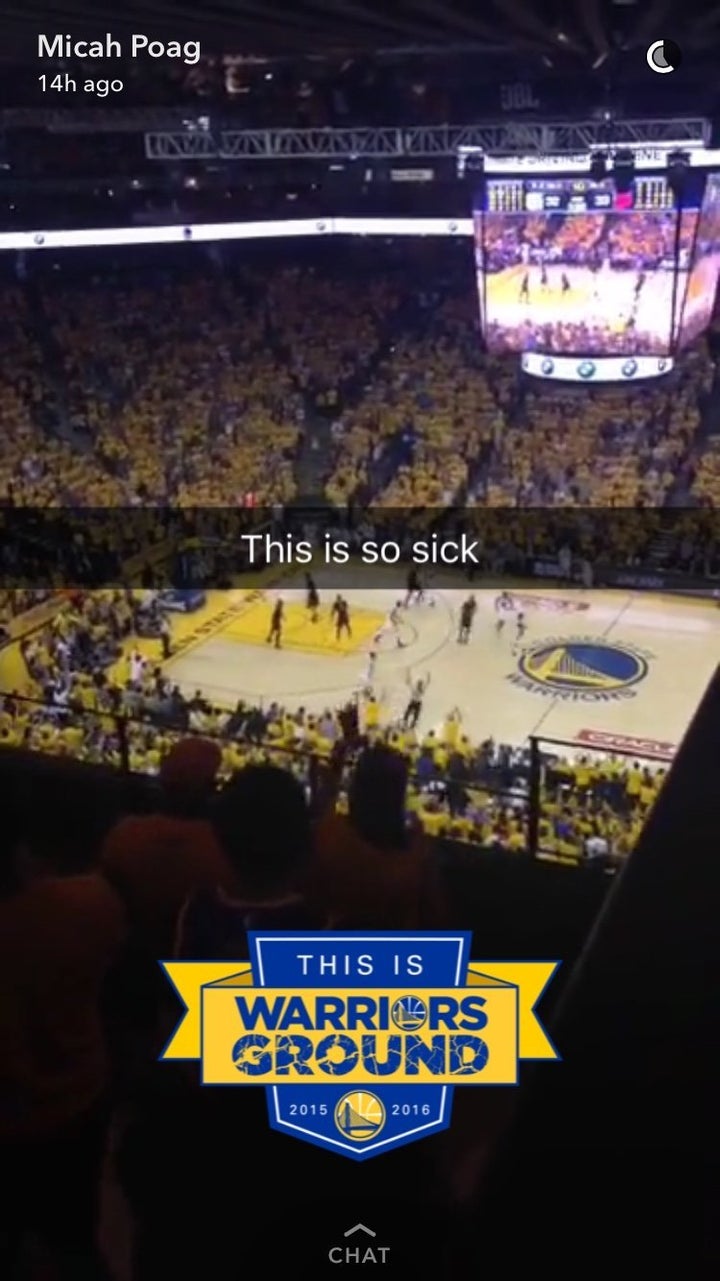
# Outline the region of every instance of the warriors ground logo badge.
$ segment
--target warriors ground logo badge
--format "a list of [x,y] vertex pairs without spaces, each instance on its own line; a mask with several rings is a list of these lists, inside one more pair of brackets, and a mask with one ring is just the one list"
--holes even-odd
[[519,1063],[525,1059],[555,1060],[559,1057],[535,1013],[535,1006],[558,965],[554,962],[471,962],[469,933],[249,933],[250,961],[167,962],[163,967],[186,1009],[162,1057],[166,1060],[199,1059],[201,1085],[265,1090],[271,1128],[360,1162],[445,1129],[450,1125],[454,1087],[514,1086],[519,1083]]
[[508,677],[510,682],[530,692],[573,701],[597,702],[635,697],[637,687],[647,675],[652,655],[628,645],[590,637],[570,638],[547,638],[527,648],[520,657],[517,671]]

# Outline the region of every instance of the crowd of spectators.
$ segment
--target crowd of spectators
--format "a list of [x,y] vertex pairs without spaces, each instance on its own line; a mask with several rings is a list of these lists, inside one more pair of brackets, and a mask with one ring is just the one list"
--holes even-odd
[[648,331],[639,332],[618,318],[611,327],[606,323],[579,320],[545,321],[529,317],[513,323],[490,321],[486,327],[486,339],[489,349],[496,354],[508,354],[523,351],[560,354],[579,353],[607,356],[622,356],[657,355],[659,342],[665,345],[666,339]]
[[556,391],[545,385],[525,397],[524,413],[508,425],[474,495],[487,506],[547,507],[554,506],[641,508],[661,508],[677,480],[683,463],[692,453],[700,422],[699,400],[711,385],[713,370],[705,359],[688,361],[670,388],[663,385],[634,392],[623,389],[597,391],[587,388]]
[[[640,213],[634,212],[625,216],[614,216],[608,220],[607,241],[610,262],[614,265],[640,270],[654,270],[665,264],[674,262],[675,256],[675,218],[666,212],[656,213]],[[694,240],[694,228],[688,219],[682,219],[679,251],[691,252]]]
[[262,308],[249,309],[242,287],[209,273],[178,284],[159,281],[120,292],[120,321],[113,312],[116,290],[99,285],[93,290],[67,288],[47,297],[47,318],[62,354],[72,424],[89,436],[89,451],[102,468],[97,484],[75,499],[97,506],[173,504],[177,506],[233,505],[250,489],[262,502],[287,501],[293,496],[292,458],[299,432],[298,402],[289,371],[265,342],[265,315]]
[[[62,805],[50,814],[20,798],[6,804],[0,889],[0,958],[5,976],[0,1001],[3,1054],[3,1107],[0,1113],[0,1164],[4,1188],[0,1262],[7,1278],[40,1264],[68,1281],[109,1275],[98,1239],[103,1172],[112,1129],[111,1166],[130,1215],[133,1278],[224,1274],[236,1229],[232,1208],[239,1196],[244,1204],[243,1259],[257,1258],[270,1228],[262,1182],[242,1163],[217,1162],[229,1125],[253,1153],[282,1164],[283,1176],[297,1189],[290,1213],[301,1215],[319,1195],[327,1211],[353,1196],[355,1165],[315,1153],[268,1130],[264,1091],[201,1091],[189,1065],[157,1064],[157,1057],[179,1013],[169,984],[161,981],[156,958],[198,959],[248,956],[248,929],[437,929],[449,922],[446,895],[427,842],[405,813],[406,768],[398,755],[378,747],[361,755],[353,769],[346,815],[332,813],[333,777],[327,778],[327,807],[312,814],[302,789],[288,772],[266,765],[247,766],[217,791],[219,749],[208,739],[185,739],[163,760],[157,812],[123,817],[104,836],[98,865],[73,876],[63,867]],[[414,1209],[443,1205],[458,1189],[447,1182],[458,1157],[491,1141],[493,1126],[484,1129],[477,1116],[471,1133],[427,1143],[409,1161],[398,1155],[383,1167],[382,1178],[401,1179]]]
[[[700,406],[714,372],[702,350],[684,360],[672,384],[632,390],[523,391],[513,367],[479,354],[475,297],[468,290],[464,256],[438,276],[429,245],[420,245],[404,264],[393,247],[359,245],[298,266],[256,257],[249,265],[217,249],[187,272],[39,282],[40,305],[31,306],[20,284],[7,290],[2,322],[6,349],[0,405],[6,440],[0,474],[6,502],[28,506],[182,507],[286,504],[296,493],[300,459],[327,430],[320,466],[327,500],[340,507],[373,500],[383,510],[464,505],[467,520],[489,509],[520,508],[638,508],[636,517],[598,531],[578,524],[573,555],[593,564],[601,550],[630,566],[648,553],[661,524],[657,511],[683,483],[701,497],[713,456],[699,451]],[[217,709],[184,697],[152,666],[117,674],[120,648],[141,630],[131,594],[118,592],[100,597],[82,596],[21,644],[28,683],[4,698],[0,742],[156,773],[171,742],[187,729],[219,739],[223,778],[250,761],[283,761],[309,786],[309,759],[329,760],[342,732],[337,708],[318,718],[280,707]],[[527,814],[526,759],[495,743],[471,743],[448,724],[444,737],[408,738],[367,706],[363,732],[368,739],[402,749],[411,767],[413,805],[427,830],[510,849],[525,847]],[[543,840],[550,853],[576,861],[604,841],[610,858],[626,854],[655,784],[642,783],[645,801],[622,808],[605,788],[607,765],[592,765],[592,781],[548,792]],[[511,520],[484,525],[483,542],[490,569],[513,563],[508,547],[533,557],[554,551],[552,530],[513,529]],[[694,569],[713,563],[713,546],[692,523],[674,543],[677,563]],[[38,601],[28,590],[0,597],[0,623],[7,630],[12,617]]]
[[505,363],[479,358],[476,299],[466,289],[452,288],[438,295],[429,289],[423,293],[414,326],[396,334],[374,371],[372,381],[349,403],[333,425],[332,470],[326,482],[326,498],[336,506],[369,491],[379,506],[390,508],[448,506],[465,493],[473,469],[491,452],[502,431],[512,396],[514,373]]
[[51,588],[20,588],[16,589],[0,589],[0,635],[7,635],[13,620],[31,611],[37,606],[48,600],[53,594]]
[[720,503],[720,451],[717,440],[710,442],[707,448],[700,453],[692,463],[689,478],[690,492],[695,500],[704,506],[715,509]]
[[[356,272],[339,280],[312,267],[280,267],[266,273],[244,268],[227,274],[219,262],[178,281],[157,273],[153,281],[62,283],[44,293],[44,319],[61,363],[67,425],[85,438],[86,450],[78,451],[79,483],[58,491],[61,501],[98,506],[172,504],[179,507],[233,506],[251,492],[257,505],[289,502],[295,495],[294,459],[302,439],[306,397],[332,396],[378,353],[382,328],[398,301],[393,285],[379,274],[358,292]],[[28,503],[36,492],[23,485],[21,497]],[[63,479],[70,468],[57,469]]]
[[[656,213],[634,211],[626,214],[592,215],[506,215],[492,212],[484,217],[483,230],[485,268],[488,272],[497,273],[509,267],[531,263],[545,263],[563,268],[582,267],[597,268],[606,262],[612,267],[646,271],[654,270],[675,260],[675,218],[666,212]],[[680,251],[692,251],[695,227],[686,218],[681,224]]]
[[593,215],[576,215],[572,217],[553,219],[551,225],[553,233],[550,243],[546,242],[548,227],[548,218],[534,217],[528,218],[524,230],[522,224],[518,231],[521,244],[524,240],[541,253],[547,248],[552,261],[582,266],[595,260],[597,248],[606,233],[605,221]]
[[[183,733],[182,725],[213,739],[218,748],[219,778],[227,780],[247,765],[271,764],[291,773],[312,797],[344,742],[345,710],[329,708],[318,716],[272,703],[266,707],[241,702],[232,712],[212,706],[200,690],[190,698],[164,679],[158,669],[144,690],[137,682],[122,690],[101,688],[81,674],[73,676],[69,700],[45,706],[15,695],[3,695],[0,711],[0,745],[120,768],[125,758],[134,773],[158,776],[164,759]],[[410,770],[407,811],[428,835],[480,847],[518,853],[528,852],[530,759],[526,751],[488,739],[480,744],[461,732],[459,720],[451,713],[442,728],[421,734],[381,721],[382,711],[371,704],[361,714],[362,732],[356,742],[387,746],[402,756]],[[665,778],[665,768],[616,756],[547,757],[540,806],[539,855],[570,865],[600,858],[609,868],[619,865],[633,849]],[[337,812],[344,813],[348,796],[341,785]],[[122,711],[94,712],[88,708],[105,704]]]
[[41,506],[54,501],[62,505],[76,488],[84,492],[101,473],[93,456],[81,454],[60,437],[48,431],[48,418],[57,400],[57,392],[48,382],[43,369],[42,352],[32,327],[27,303],[22,290],[18,286],[3,289],[0,328],[2,333],[3,359],[0,369],[0,424],[4,444],[0,458],[0,492],[3,504],[8,502],[31,506]]

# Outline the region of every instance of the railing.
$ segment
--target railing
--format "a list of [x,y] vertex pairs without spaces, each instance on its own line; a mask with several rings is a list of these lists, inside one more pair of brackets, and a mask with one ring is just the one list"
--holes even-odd
[[[478,753],[466,768],[432,776],[411,772],[409,788],[410,807],[429,832],[474,846],[501,848],[574,867],[593,860],[613,871],[626,857],[663,780],[666,761],[658,754],[645,756],[614,742],[603,747],[532,737],[526,749],[498,748],[493,758]],[[334,752],[322,754],[299,745],[291,748],[256,730],[251,719],[240,725],[229,717],[221,730],[186,724],[187,717],[63,707],[25,696],[0,694],[0,747],[24,749],[110,767],[128,774],[157,775],[162,759],[176,743],[192,735],[216,739],[222,751],[221,778],[226,778],[245,764],[262,759],[287,768],[303,782],[310,805],[317,814],[332,792],[341,807],[346,804],[349,777],[358,753],[368,740],[364,735],[338,737]]]

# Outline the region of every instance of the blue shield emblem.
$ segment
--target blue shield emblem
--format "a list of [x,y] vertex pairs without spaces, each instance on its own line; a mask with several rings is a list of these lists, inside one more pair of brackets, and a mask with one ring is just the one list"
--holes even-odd
[[[281,988],[301,993],[303,988],[350,989],[397,989],[397,996],[392,1006],[392,1020],[397,1028],[409,1031],[422,1027],[427,1014],[422,997],[423,990],[463,986],[470,961],[470,933],[371,934],[262,934],[256,932],[249,934],[254,985],[258,987]],[[360,1162],[447,1128],[451,1120],[453,1088],[447,1085],[383,1084],[383,1064],[378,1063],[377,1088],[344,1086],[340,1074],[336,1083],[272,1085],[266,1090],[270,1123],[273,1128]],[[418,957],[422,963],[422,973],[416,976],[412,971],[418,968]]]
[[186,1010],[161,1057],[167,1060],[199,1060],[202,1086],[265,1087],[271,1128],[361,1162],[449,1127],[455,1086],[517,1086],[521,1059],[557,1059],[557,1053],[535,1014],[535,1006],[556,968],[556,962],[470,962],[470,933],[306,932],[249,932],[250,961],[168,962],[163,966]]

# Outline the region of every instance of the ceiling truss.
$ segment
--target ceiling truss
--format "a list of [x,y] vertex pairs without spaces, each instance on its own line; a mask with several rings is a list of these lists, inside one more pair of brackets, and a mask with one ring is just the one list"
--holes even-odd
[[710,144],[710,123],[705,119],[688,117],[671,119],[621,120],[609,124],[601,121],[536,123],[513,121],[472,125],[403,128],[387,127],[340,129],[256,129],[215,133],[208,131],[161,130],[145,133],[145,154],[148,159],[158,161],[321,159],[456,157],[461,149],[475,149],[492,154],[581,152],[595,147],[686,142]]

